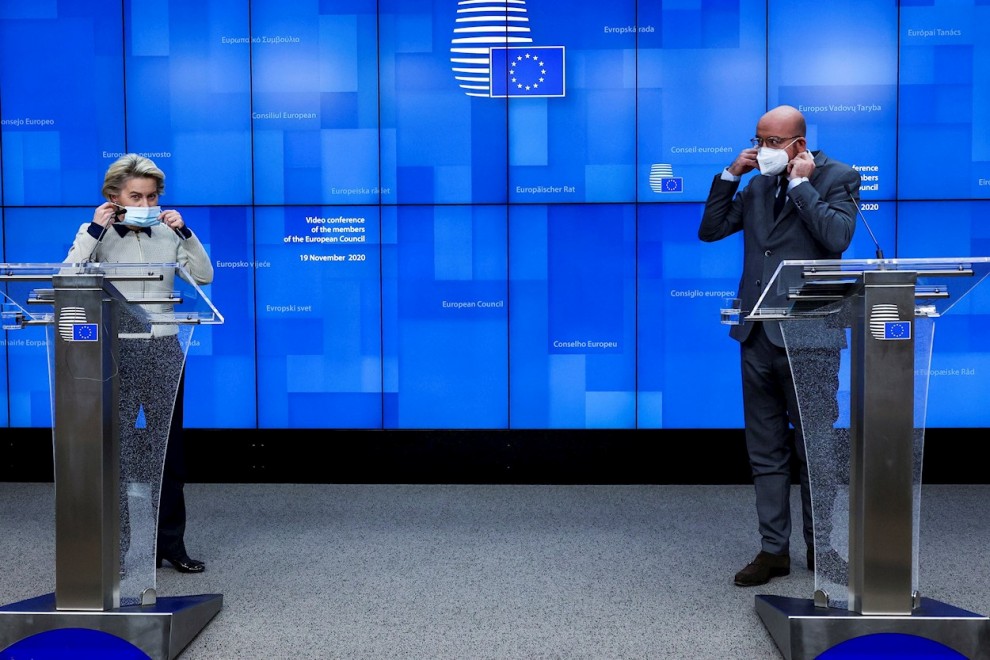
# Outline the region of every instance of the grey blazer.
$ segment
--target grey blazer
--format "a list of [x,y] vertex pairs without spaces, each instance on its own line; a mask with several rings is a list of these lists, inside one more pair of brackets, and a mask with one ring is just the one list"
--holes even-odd
[[[816,167],[808,182],[803,182],[792,189],[779,217],[772,217],[777,177],[757,175],[736,195],[740,182],[726,181],[716,174],[706,202],[698,234],[702,241],[713,242],[742,230],[744,238],[744,263],[737,294],[745,311],[751,311],[782,260],[838,259],[850,244],[855,229],[860,173],[846,164],[828,158],[822,151],[812,152]],[[754,325],[751,321],[730,327],[730,336],[741,342],[745,341]],[[776,346],[784,346],[778,322],[763,322],[767,335]],[[778,307],[786,306],[784,294],[767,299],[766,304]]]

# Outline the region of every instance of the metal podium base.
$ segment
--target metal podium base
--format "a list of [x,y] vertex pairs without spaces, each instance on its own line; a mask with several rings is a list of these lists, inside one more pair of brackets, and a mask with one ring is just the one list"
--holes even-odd
[[178,655],[221,609],[223,595],[217,594],[158,598],[154,605],[142,606],[127,606],[107,611],[69,611],[56,609],[54,594],[48,594],[0,607],[0,650],[35,634],[66,628],[80,628],[104,632],[129,642],[155,660],[170,660]]
[[990,660],[990,618],[930,599],[921,598],[919,607],[908,615],[865,615],[847,610],[832,608],[815,608],[813,600],[769,595],[756,596],[757,612],[786,660],[812,659],[846,640],[877,633],[897,633],[919,637],[937,642],[958,652],[971,659]]

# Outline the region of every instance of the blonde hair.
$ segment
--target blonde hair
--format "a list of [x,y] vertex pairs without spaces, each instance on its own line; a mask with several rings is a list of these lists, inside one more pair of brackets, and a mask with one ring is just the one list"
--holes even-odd
[[102,190],[103,196],[109,201],[113,195],[118,195],[128,180],[135,178],[150,178],[156,181],[156,190],[159,195],[164,192],[165,173],[151,160],[138,154],[129,153],[117,159],[108,169],[106,173]]

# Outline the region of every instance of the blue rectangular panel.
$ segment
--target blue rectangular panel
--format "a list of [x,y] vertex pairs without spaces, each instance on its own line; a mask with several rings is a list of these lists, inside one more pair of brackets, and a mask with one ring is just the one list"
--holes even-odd
[[[30,326],[20,330],[6,333],[10,415],[9,424],[15,427],[50,427],[52,423],[52,409],[46,329],[42,326]],[[3,212],[5,260],[12,263],[61,263],[66,256],[78,229],[89,222],[93,212],[92,208],[61,207],[57,208],[7,208]],[[26,301],[32,289],[51,287],[43,282],[12,282],[5,285],[6,294],[13,300]],[[37,311],[52,312],[51,308],[42,308]],[[18,231],[30,227],[32,231]]]
[[115,0],[95,0],[85,3],[3,3],[21,6],[19,10],[0,13],[0,98],[2,142],[3,204],[20,206],[86,204],[96,199],[106,166],[124,146],[124,91],[120,45],[121,4]]
[[727,166],[748,143],[760,115],[766,110],[766,3],[761,0],[742,0],[727,2],[656,3],[637,0],[636,79],[636,200],[648,203],[687,202],[704,201],[714,176]]
[[321,207],[292,206],[256,208],[256,304],[258,366],[259,426],[263,428],[380,428],[382,423],[381,400],[382,383],[381,346],[380,233],[378,207]]
[[248,41],[248,6],[239,0],[210,0],[207,12],[201,0],[133,0],[125,17],[126,60],[121,71],[125,72],[127,119],[126,149],[150,157],[168,174],[163,204],[247,204],[252,202],[250,63]]
[[[897,187],[896,136],[898,111],[897,70],[897,3],[864,3],[853,0],[842,0],[818,5],[774,0],[769,5],[768,72],[769,105],[786,104],[795,106],[806,115],[808,149],[823,150],[830,158],[847,163],[861,172],[863,180],[860,192],[863,200],[894,199]],[[815,26],[813,33],[795,34],[792,29],[796,21]],[[804,48],[813,53],[812,62],[801,63],[795,54]]]
[[[986,72],[990,63],[990,35],[986,27],[989,20],[987,4],[978,0],[963,0],[957,2],[902,6],[900,14],[900,105],[898,143],[898,198],[921,200],[936,198],[987,199],[990,195],[990,137],[986,128],[986,118],[990,113],[990,92],[986,84]],[[937,148],[939,166],[934,169],[913,154],[929,152]]]
[[512,308],[510,331],[510,411],[512,428],[631,428],[635,426],[635,259],[635,214],[632,205],[560,206],[530,206],[510,207],[509,279]]
[[478,16],[467,4],[452,0],[442,3],[383,0],[379,5],[380,116],[382,145],[381,158],[382,201],[387,204],[503,203],[507,200],[506,99],[490,99],[488,49],[495,45],[505,45],[505,31],[462,34],[461,30],[479,27],[474,21],[461,22]]
[[251,2],[253,39],[250,45],[253,91],[251,125],[255,138],[254,170],[256,203],[268,204],[349,204],[378,203],[383,193],[379,165],[381,147],[378,116],[377,21],[374,2],[287,3],[277,0]]
[[384,420],[385,428],[508,428],[508,294],[506,284],[506,208],[501,206],[399,206],[383,212],[383,272]]
[[[985,393],[990,387],[990,333],[985,332],[990,319],[990,288],[985,281],[960,298],[959,290],[950,288],[947,292],[955,301],[945,314],[935,320],[931,365],[915,365],[920,376],[928,375],[927,427],[980,428],[990,426],[990,411],[985,404]],[[985,220],[990,210],[990,201],[957,201],[953,202],[902,202],[897,205],[898,227],[897,255],[901,258],[957,258],[969,256],[990,257],[990,227]],[[964,292],[975,284],[961,279],[959,286]]]
[[254,283],[259,272],[264,272],[271,265],[254,257],[254,209],[247,206],[182,207],[183,218],[203,243],[214,264],[214,282],[202,288],[204,292],[224,318],[224,324],[198,326],[193,329],[186,361],[185,400],[185,426],[200,428],[253,428],[257,425],[256,406],[258,392],[256,378],[256,321]]
[[[720,325],[719,314],[723,297],[735,297],[742,265],[742,237],[738,234],[714,243],[702,243],[696,235],[703,209],[700,204],[640,205],[638,212],[637,345],[637,427],[642,428],[736,428],[742,425],[741,381],[738,343],[730,338],[726,326]],[[718,400],[718,406],[706,405],[713,397]]]

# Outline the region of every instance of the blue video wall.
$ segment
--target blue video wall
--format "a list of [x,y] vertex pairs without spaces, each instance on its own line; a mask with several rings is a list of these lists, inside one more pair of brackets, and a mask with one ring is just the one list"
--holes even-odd
[[[985,0],[613,0],[503,0],[486,4],[465,0],[0,0],[0,215],[4,263],[60,262],[79,227],[91,219],[108,165],[127,151],[149,155],[167,174],[162,206],[177,209],[208,248],[217,276],[205,290],[226,319],[223,325],[196,328],[188,358],[185,425],[198,428],[509,429],[741,428],[738,346],[719,322],[720,299],[734,293],[741,267],[741,236],[706,245],[696,235],[711,180],[748,145],[760,114],[783,102],[801,108],[808,121],[808,145],[857,168],[863,177],[861,208],[887,258],[990,256],[990,4]],[[990,389],[989,293],[983,286],[937,323],[927,424],[936,427],[990,427],[990,410],[977,394]],[[3,335],[0,426],[49,427],[51,410],[44,331],[30,326]],[[860,222],[847,258],[872,258],[878,248]]]

